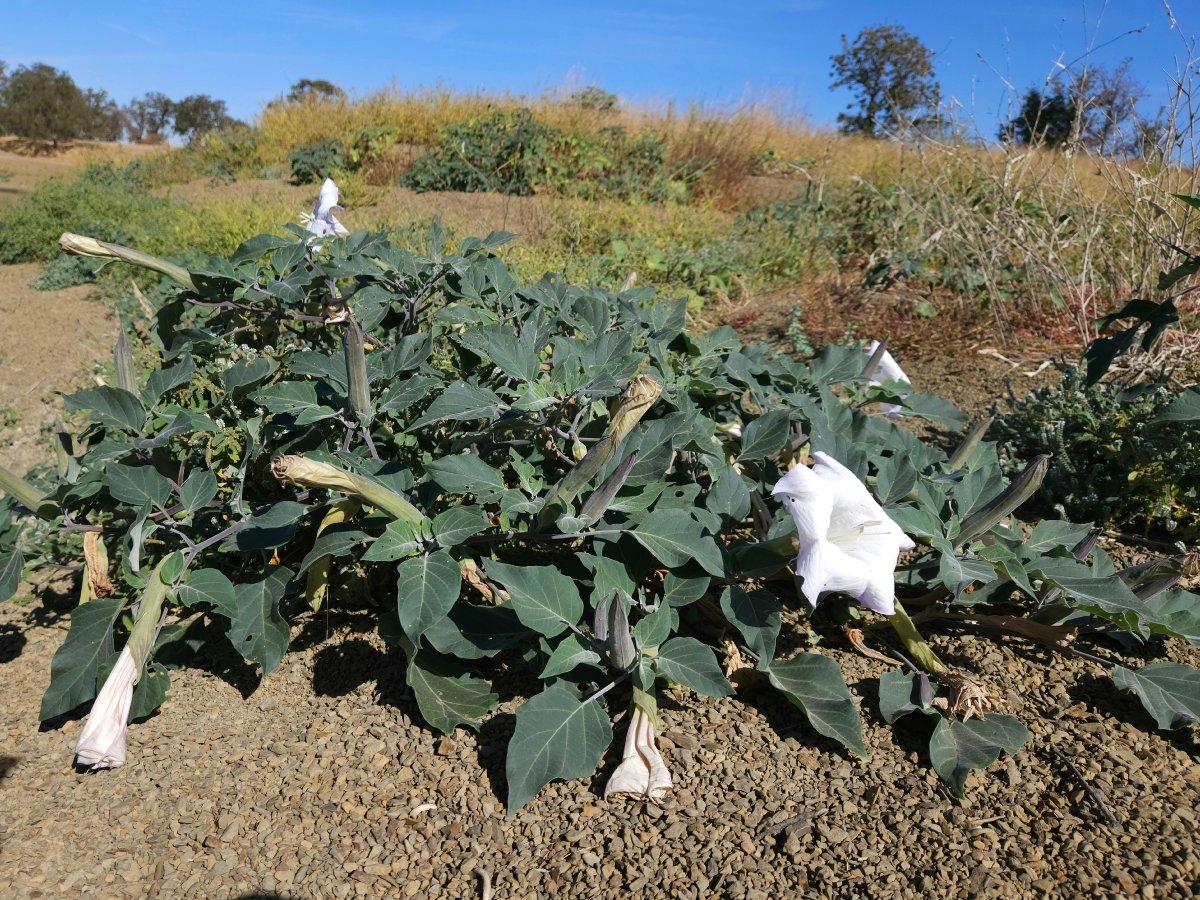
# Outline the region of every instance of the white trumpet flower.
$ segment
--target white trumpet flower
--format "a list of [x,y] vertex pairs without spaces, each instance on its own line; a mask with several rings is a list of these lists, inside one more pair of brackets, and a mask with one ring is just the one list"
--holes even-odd
[[343,236],[350,234],[348,230],[341,224],[333,214],[333,210],[343,210],[342,206],[338,205],[339,191],[335,182],[330,178],[326,178],[320,190],[316,204],[311,214],[304,214],[304,221],[306,229],[310,232],[321,237],[330,235]]
[[816,452],[814,467],[796,466],[778,481],[771,493],[779,497],[795,521],[800,548],[795,564],[796,574],[802,578],[802,593],[814,608],[823,593],[835,591],[850,595],[865,607],[886,616],[895,614],[894,570],[900,551],[914,549],[915,544],[883,510],[855,475],[826,453]]
[[94,703],[77,743],[75,763],[93,770],[103,768],[116,768],[124,765],[126,760],[126,738],[128,719],[135,684],[139,668],[128,645],[120,653],[116,664],[110,673]]
[[623,759],[611,776],[605,788],[604,797],[625,796],[644,801],[660,802],[672,790],[672,780],[663,758],[656,745],[652,716],[640,705],[634,704],[632,717],[627,731]]
[[[891,354],[885,349],[868,381],[871,386],[879,385],[885,381],[893,381],[911,384],[910,380]],[[884,403],[879,405],[885,417],[891,420],[896,420],[902,417],[901,408],[894,404]],[[869,359],[876,351],[880,345],[880,341],[872,340],[865,352]]]

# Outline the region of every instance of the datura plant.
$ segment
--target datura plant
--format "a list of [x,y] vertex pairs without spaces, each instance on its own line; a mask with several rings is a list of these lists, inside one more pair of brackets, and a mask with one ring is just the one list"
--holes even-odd
[[[624,753],[607,778],[606,796],[659,802],[687,772],[669,772],[655,739],[673,712],[657,702],[663,688],[727,696],[740,659],[745,690],[778,689],[817,732],[865,756],[860,712],[835,660],[805,637],[848,615],[879,619],[890,657],[907,661],[879,677],[879,711],[887,722],[915,712],[931,719],[930,764],[959,793],[970,771],[1018,749],[1028,736],[985,677],[945,666],[920,633],[947,621],[1039,640],[1066,654],[1094,635],[1200,640],[1200,600],[1170,582],[1117,571],[1083,524],[1051,519],[1026,527],[1011,517],[1046,472],[1043,458],[1008,482],[979,424],[949,453],[878,414],[882,402],[955,433],[966,422],[950,404],[912,389],[881,353],[831,346],[807,362],[742,342],[732,329],[689,330],[685,300],[659,300],[649,291],[574,287],[555,274],[522,284],[496,252],[513,237],[499,232],[450,247],[435,227],[420,251],[338,223],[336,186],[328,181],[306,225],[250,238],[229,257],[189,269],[116,245],[65,234],[61,245],[177,284],[147,328],[128,329],[116,348],[116,380],[63,398],[81,432],[59,435],[57,472],[35,483],[0,472],[0,595],[12,595],[26,567],[77,562],[84,570],[69,633],[53,660],[42,720],[92,709],[76,749],[80,766],[117,766],[125,759],[127,723],[149,715],[167,695],[171,670],[226,644],[269,677],[287,650],[295,624],[316,609],[370,603],[428,728],[477,728],[498,706],[489,673],[528,665],[533,688],[516,712],[507,765],[507,808],[514,813],[551,780],[593,775],[614,740],[613,716],[622,714]],[[1112,670],[1117,687],[1133,689],[1163,729],[1197,720],[1200,671],[1163,662]],[[781,641],[818,600],[835,610]]]

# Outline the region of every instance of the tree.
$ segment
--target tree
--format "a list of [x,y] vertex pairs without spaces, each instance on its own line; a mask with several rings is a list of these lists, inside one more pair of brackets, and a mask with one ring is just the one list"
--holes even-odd
[[933,76],[933,53],[914,36],[895,24],[865,27],[850,45],[845,35],[841,36],[842,52],[831,57],[833,81],[830,90],[846,86],[856,93],[857,100],[837,116],[841,132],[875,136],[896,132],[907,125],[918,124],[935,113],[940,101],[940,89]]
[[172,122],[175,104],[168,96],[158,92],[149,92],[141,98],[133,100],[125,107],[126,133],[131,141],[139,142],[149,139],[161,138],[165,135]]
[[1032,88],[1025,94],[1020,111],[1013,119],[1001,126],[998,136],[1007,142],[1026,144],[1038,144],[1050,147],[1062,147],[1068,143],[1075,131],[1078,109],[1075,97],[1057,85],[1054,93],[1044,93]]
[[1146,96],[1146,90],[1129,75],[1131,60],[1126,59],[1116,69],[1092,68],[1081,70],[1065,86],[1063,80],[1053,80],[1045,90],[1030,89],[1025,95],[1018,115],[1000,127],[999,136],[1003,140],[1028,144],[1037,143],[1052,147],[1061,147],[1074,143],[1090,152],[1103,155],[1130,156],[1139,154],[1145,146],[1147,135],[1157,129],[1156,124],[1146,120],[1138,113],[1137,106]]
[[288,102],[300,103],[321,100],[344,100],[346,96],[344,91],[334,83],[323,79],[302,79],[292,85],[286,98]]
[[0,97],[0,129],[16,135],[38,141],[49,141],[56,146],[61,142],[86,134],[92,120],[92,111],[87,99],[68,74],[45,64],[18,67],[5,79]]
[[215,100],[207,95],[190,95],[174,104],[174,132],[184,137],[190,142],[202,134],[228,127],[237,122],[228,115],[225,102],[221,100]]
[[1110,71],[1102,68],[1085,69],[1076,77],[1071,91],[1082,113],[1081,138],[1085,146],[1094,153],[1120,156],[1133,156],[1140,151],[1144,135],[1143,121],[1136,107],[1147,95],[1146,88],[1132,79],[1129,70],[1133,60],[1127,58],[1115,69]]
[[118,142],[126,128],[124,114],[115,101],[108,97],[106,91],[87,89],[84,93],[90,113],[89,122],[81,135],[96,140]]

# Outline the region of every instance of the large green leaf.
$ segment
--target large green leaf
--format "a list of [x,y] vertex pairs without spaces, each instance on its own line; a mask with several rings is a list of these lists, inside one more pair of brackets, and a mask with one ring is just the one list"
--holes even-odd
[[258,391],[252,396],[255,401],[277,415],[289,415],[294,417],[294,424],[298,426],[309,424],[336,416],[339,411],[319,402],[314,382],[283,381]]
[[383,534],[372,543],[362,556],[363,561],[392,561],[411,556],[421,551],[430,535],[426,533],[426,522],[412,523],[401,520],[393,520],[387,525]]
[[513,608],[523,624],[549,638],[556,636],[579,622],[584,610],[584,604],[574,580],[550,566],[519,566],[492,561],[486,564],[486,573],[506,588],[512,599]]
[[1200,671],[1188,665],[1166,662],[1148,664],[1137,670],[1131,670],[1118,665],[1114,667],[1112,678],[1119,689],[1134,691],[1144,708],[1155,718],[1158,728],[1166,730],[1174,729],[1186,724],[1200,721]]
[[92,419],[100,424],[137,433],[141,431],[147,416],[146,410],[137,396],[125,390],[109,386],[103,386],[65,395],[63,399],[65,407],[70,412],[85,410],[92,414]]
[[23,570],[24,558],[20,550],[14,547],[10,547],[0,551],[0,601],[6,600],[15,593],[20,584]]
[[594,665],[599,664],[601,659],[598,653],[591,649],[580,637],[573,633],[567,633],[555,648],[549,658],[541,673],[540,678],[546,680],[566,673],[583,664]]
[[237,601],[235,588],[226,575],[217,569],[206,568],[193,571],[188,574],[186,581],[179,585],[178,594],[180,602],[185,606],[192,607],[200,603],[207,603],[219,611],[235,609]]
[[730,585],[722,594],[720,602],[722,610],[728,620],[738,629],[750,650],[758,657],[757,667],[761,670],[767,670],[774,657],[776,643],[781,627],[781,603],[775,595],[765,590],[747,591],[737,585]]
[[511,605],[489,606],[460,602],[454,606],[446,617],[430,626],[424,633],[425,640],[439,652],[463,659],[475,659],[493,656],[502,651],[513,647],[533,633],[520,622]]
[[630,534],[655,556],[665,567],[674,568],[682,566],[692,561],[699,563],[704,570],[715,576],[723,577],[725,573],[721,552],[714,538],[706,534],[702,526],[683,508],[655,509],[648,514]]
[[546,784],[555,779],[581,778],[592,774],[612,739],[612,725],[600,701],[579,701],[576,689],[566,681],[557,681],[523,704],[515,714],[516,724],[507,752],[508,811],[510,818]]
[[741,442],[741,451],[737,458],[739,462],[759,460],[780,452],[788,441],[790,432],[790,419],[788,410],[774,409],[767,412],[747,424],[743,432]]
[[323,558],[327,557],[336,558],[347,554],[351,549],[368,540],[368,536],[363,532],[347,525],[332,527],[318,536],[313,545],[300,564],[299,572],[303,572]]
[[961,721],[951,718],[941,718],[935,728],[929,744],[930,759],[934,769],[958,797],[963,797],[967,775],[971,770],[985,768],[995,761],[1002,751],[1014,755],[1031,736],[1028,730],[1014,717],[1003,715],[991,715],[986,718]]
[[1053,581],[1060,587],[1073,606],[1115,623],[1127,631],[1146,637],[1149,632],[1143,620],[1146,613],[1146,606],[1118,576],[1110,576],[1105,578],[1053,577]]
[[1193,386],[1186,389],[1171,403],[1161,412],[1155,422],[1192,422],[1200,420],[1200,387]]
[[256,581],[239,584],[232,605],[222,607],[217,610],[230,619],[228,638],[238,653],[261,666],[263,675],[269,674],[279,663],[290,641],[290,627],[278,608],[293,573],[289,568],[278,566],[272,568]]
[[462,724],[477,729],[483,718],[497,706],[498,698],[488,682],[455,668],[452,663],[428,652],[412,653],[409,646],[409,661],[406,677],[425,722],[442,733],[449,733]]
[[723,674],[711,647],[691,637],[675,637],[662,644],[653,660],[657,671],[666,678],[690,688],[700,694],[708,696],[725,696],[735,692]]
[[432,625],[444,618],[458,599],[461,589],[461,576],[459,564],[446,549],[428,555],[406,559],[397,566],[397,609],[402,629],[414,644],[419,645],[421,635]]
[[812,653],[803,653],[789,660],[779,660],[772,662],[768,670],[769,680],[791,702],[802,710],[812,726],[819,733],[837,740],[857,755],[864,757],[869,755],[862,738],[861,721],[856,704],[845,682],[839,665],[831,658]]
[[280,501],[262,513],[247,520],[245,526],[221,545],[223,550],[234,549],[246,551],[268,549],[280,546],[291,540],[296,530],[298,520],[309,511],[305,505],[292,501]]
[[432,521],[430,526],[439,546],[448,548],[456,546],[468,538],[492,526],[483,518],[480,508],[469,506],[454,506],[437,515]]
[[123,606],[123,598],[114,597],[91,601],[76,608],[71,615],[71,627],[66,639],[55,653],[51,663],[50,684],[42,699],[39,719],[43,721],[71,710],[96,696],[98,676],[102,665],[114,654],[113,626]]
[[481,502],[488,502],[505,490],[503,474],[481,460],[474,454],[468,453],[446,456],[428,463],[427,468],[433,478],[444,490],[453,494],[472,494],[478,497]]
[[928,676],[922,673],[914,674],[906,674],[903,670],[895,669],[884,673],[880,678],[878,692],[880,713],[887,724],[892,724],[900,718],[912,712],[923,712],[927,714],[940,715],[931,705],[933,689]]
[[164,509],[173,489],[170,481],[151,466],[130,466],[118,463],[110,463],[104,471],[110,494],[117,500],[140,508],[148,503],[159,509]]
[[444,420],[470,420],[481,419],[490,420],[496,418],[507,405],[491,390],[480,386],[459,381],[453,383],[431,403],[427,411],[409,427],[409,431],[432,422]]

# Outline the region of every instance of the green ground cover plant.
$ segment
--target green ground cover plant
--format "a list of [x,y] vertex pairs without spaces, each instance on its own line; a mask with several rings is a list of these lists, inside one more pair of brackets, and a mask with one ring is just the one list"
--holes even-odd
[[[75,254],[145,267],[171,281],[146,335],[124,334],[114,353],[114,383],[69,394],[65,405],[91,424],[59,439],[58,466],[37,484],[0,472],[0,596],[15,592],[28,562],[83,563],[80,599],[42,704],[43,720],[95,703],[77,758],[86,767],[122,764],[126,723],[150,714],[166,697],[172,666],[231,649],[269,675],[289,648],[291,620],[304,609],[369,602],[384,637],[402,652],[409,687],[428,726],[443,732],[480,725],[504,699],[519,699],[508,756],[506,801],[512,814],[552,779],[590,776],[613,739],[612,716],[628,708],[630,738],[609,792],[657,800],[670,782],[654,746],[659,694],[667,685],[722,696],[740,679],[765,681],[783,694],[816,732],[864,755],[860,713],[835,661],[791,630],[806,598],[833,605],[843,619],[860,617],[855,600],[889,622],[904,663],[880,680],[879,712],[888,723],[915,712],[927,717],[931,766],[960,795],[971,772],[1021,748],[1029,733],[982,678],[944,664],[916,628],[985,620],[1003,632],[1036,637],[1064,654],[1117,631],[1134,646],[1158,639],[1200,641],[1200,598],[1163,579],[1117,570],[1087,525],[1056,516],[1023,529],[1010,516],[1044,482],[1049,460],[1030,457],[1010,480],[982,428],[970,429],[948,453],[877,413],[878,405],[958,431],[966,421],[950,404],[872,375],[884,350],[829,346],[807,361],[743,342],[731,328],[689,332],[686,299],[661,299],[648,289],[604,290],[552,276],[522,281],[496,253],[512,236],[501,232],[452,244],[435,228],[418,251],[366,230],[340,237],[292,227],[248,239],[230,254],[186,267],[109,242],[63,234],[61,247]],[[1200,671],[1171,662],[1127,663],[1105,655],[1116,689],[1132,689],[1161,729],[1200,720]]]

